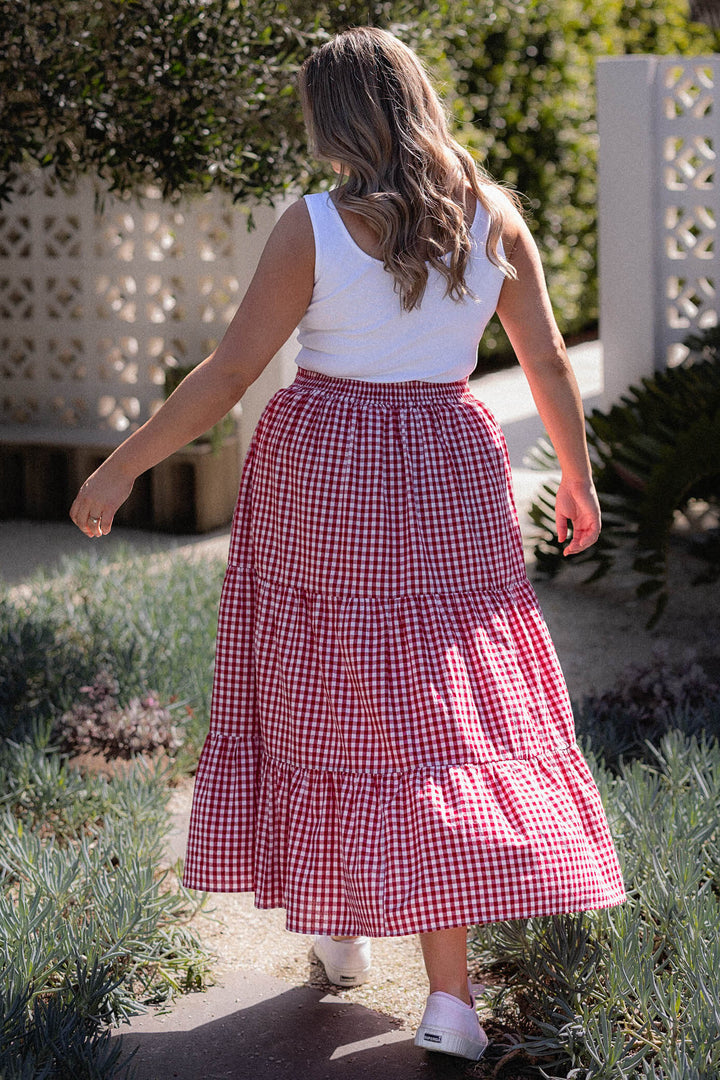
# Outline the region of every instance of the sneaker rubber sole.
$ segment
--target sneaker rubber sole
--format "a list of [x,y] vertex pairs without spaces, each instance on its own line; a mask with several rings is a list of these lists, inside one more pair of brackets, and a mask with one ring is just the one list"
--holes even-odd
[[415,1045],[431,1052],[438,1052],[475,1061],[480,1060],[487,1048],[488,1041],[486,1036],[478,1041],[470,1039],[461,1033],[431,1025],[420,1025],[414,1040]]
[[437,992],[430,995],[421,1023],[415,1035],[414,1044],[428,1051],[442,1053],[475,1061],[482,1057],[488,1045],[488,1038],[479,1024],[475,1008],[475,999],[471,991],[471,1006],[445,993]]
[[368,981],[371,967],[370,963],[369,946],[366,939],[362,949],[343,949],[344,942],[335,942],[324,936],[315,938],[313,944],[313,950],[318,960],[322,963],[329,981],[335,985],[343,987],[353,987]]

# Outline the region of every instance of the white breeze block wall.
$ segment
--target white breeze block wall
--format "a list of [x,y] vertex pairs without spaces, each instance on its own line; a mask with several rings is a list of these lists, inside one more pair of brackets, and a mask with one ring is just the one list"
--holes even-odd
[[[12,202],[0,207],[0,441],[76,445],[113,446],[150,416],[162,401],[166,368],[196,364],[217,345],[249,283],[264,244],[282,209],[254,208],[255,230],[248,233],[245,214],[226,195],[215,193],[174,205],[162,201],[159,191],[149,188],[142,200],[125,200],[103,193],[90,177],[78,181],[72,193],[61,192],[39,173],[28,174]],[[295,347],[290,341],[243,399],[240,421],[242,445],[245,449],[260,412],[273,392],[293,379]]]
[[718,258],[716,236],[720,205],[720,185],[715,166],[720,140],[720,56],[690,57],[634,56],[599,60],[597,68],[599,136],[599,210],[600,332],[604,353],[604,404],[615,403],[629,385],[657,370],[681,363],[688,353],[682,342],[688,335],[718,323]]

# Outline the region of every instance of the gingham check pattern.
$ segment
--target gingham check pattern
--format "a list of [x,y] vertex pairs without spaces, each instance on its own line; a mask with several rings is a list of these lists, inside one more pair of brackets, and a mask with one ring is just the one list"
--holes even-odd
[[621,874],[597,788],[577,747],[564,678],[525,570],[504,437],[491,414],[461,383],[378,383],[340,379],[301,370],[292,386],[275,395],[260,420],[246,461],[220,608],[211,726],[197,774],[184,876],[185,886],[211,891],[253,891],[259,907],[285,907],[288,929],[305,933],[384,936],[613,905],[624,899]]

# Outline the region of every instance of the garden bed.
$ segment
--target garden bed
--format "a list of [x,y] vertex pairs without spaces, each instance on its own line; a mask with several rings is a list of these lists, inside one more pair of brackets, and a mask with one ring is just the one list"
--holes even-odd
[[[151,558],[103,557],[97,548],[97,558],[73,561],[55,576],[15,592],[16,601],[1,604],[3,714],[27,749],[13,759],[17,808],[46,825],[33,855],[26,852],[28,882],[46,844],[72,849],[88,822],[96,832],[107,817],[109,838],[117,834],[113,814],[127,815],[129,785],[135,784],[131,832],[166,837],[173,822],[180,841],[189,808],[193,769],[206,731],[216,610],[223,570],[222,560],[187,561],[178,551]],[[691,978],[710,980],[720,965],[703,930],[718,889],[715,823],[720,811],[718,750],[677,741],[663,752],[664,765],[643,746],[644,759],[615,774],[595,766],[631,887],[631,902],[615,911],[560,923],[551,931],[539,921],[523,930],[499,927],[473,935],[472,968],[491,993],[481,1001],[482,1016],[494,1043],[487,1061],[461,1067],[467,1077],[490,1077],[504,1054],[512,1054],[495,1075],[502,1080],[539,1074],[531,1061],[542,1053],[567,1054],[549,1075],[567,1076],[574,1053],[579,1080],[622,1077],[664,1079],[715,1076],[715,1072],[692,1072],[692,1055],[703,1057],[716,1072],[715,1049],[700,1047],[708,1004]],[[623,579],[581,587],[569,577],[537,586],[577,701],[593,687],[607,690],[629,659],[647,660],[653,644],[666,641],[673,663],[691,645],[700,645],[705,676],[713,679],[719,650],[720,584],[693,589],[682,560],[671,561],[671,603],[654,631],[645,630],[646,610]],[[285,932],[282,911],[258,911],[247,894],[214,894],[204,914],[181,895],[177,876],[162,844],[154,851],[148,887],[168,891],[166,933],[189,932],[196,945],[160,996],[191,988],[206,977],[201,958],[212,952],[214,978],[235,967],[253,967],[296,983],[326,986],[322,969],[309,958],[310,940]],[[169,770],[160,792],[152,769],[141,783],[132,762],[110,762],[111,781],[95,774],[106,769],[96,750],[77,764],[91,763],[82,780],[41,748],[51,724],[78,704],[100,668],[109,666],[117,674],[120,704],[152,694],[183,729],[183,746],[166,757]],[[390,1016],[410,1029],[420,1016],[427,988],[416,938],[375,942],[375,981],[341,995]],[[602,1016],[625,1058],[642,1050],[636,1026],[644,1008],[653,1049],[646,1054],[648,1069],[612,1058],[613,1046],[600,1049],[612,1066],[599,1064],[594,1072],[582,1056],[605,1037]],[[663,942],[670,961],[654,975],[663,994],[676,986],[682,1003],[674,1030],[654,989],[646,993],[652,959],[646,951],[649,925],[657,948]],[[568,993],[574,948],[595,988],[586,994]],[[625,944],[631,978],[609,976],[613,942]],[[5,828],[5,850],[15,862],[14,893],[22,876],[17,833]],[[99,1061],[106,1052],[102,1023],[84,1045]],[[692,1036],[685,1058],[679,1057],[677,1032]],[[148,1001],[159,991],[149,983],[131,999]],[[694,942],[676,931],[678,919],[696,930]],[[575,1009],[563,1033],[557,1009]],[[626,688],[612,707],[634,705]],[[672,705],[682,701],[683,687],[664,696]],[[133,986],[127,984],[117,991],[127,1007]],[[119,1013],[106,1007],[95,1013],[106,1021]],[[620,1013],[625,1000],[633,1003],[629,1018]],[[537,971],[553,959],[551,977]],[[657,867],[648,853],[660,853]],[[537,1022],[556,1027],[540,1031]]]

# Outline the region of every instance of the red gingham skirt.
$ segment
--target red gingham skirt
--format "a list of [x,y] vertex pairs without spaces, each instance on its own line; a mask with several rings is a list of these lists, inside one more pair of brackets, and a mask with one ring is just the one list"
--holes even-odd
[[220,609],[211,723],[197,772],[184,877],[186,887],[213,892],[254,890],[257,907],[285,907],[288,929],[305,933],[386,936],[615,905],[624,899],[622,877],[597,788],[575,741],[572,715],[561,670],[525,569],[504,436],[492,416],[463,383],[379,383],[335,378],[300,370],[292,386],[275,394],[260,419],[245,463]]

